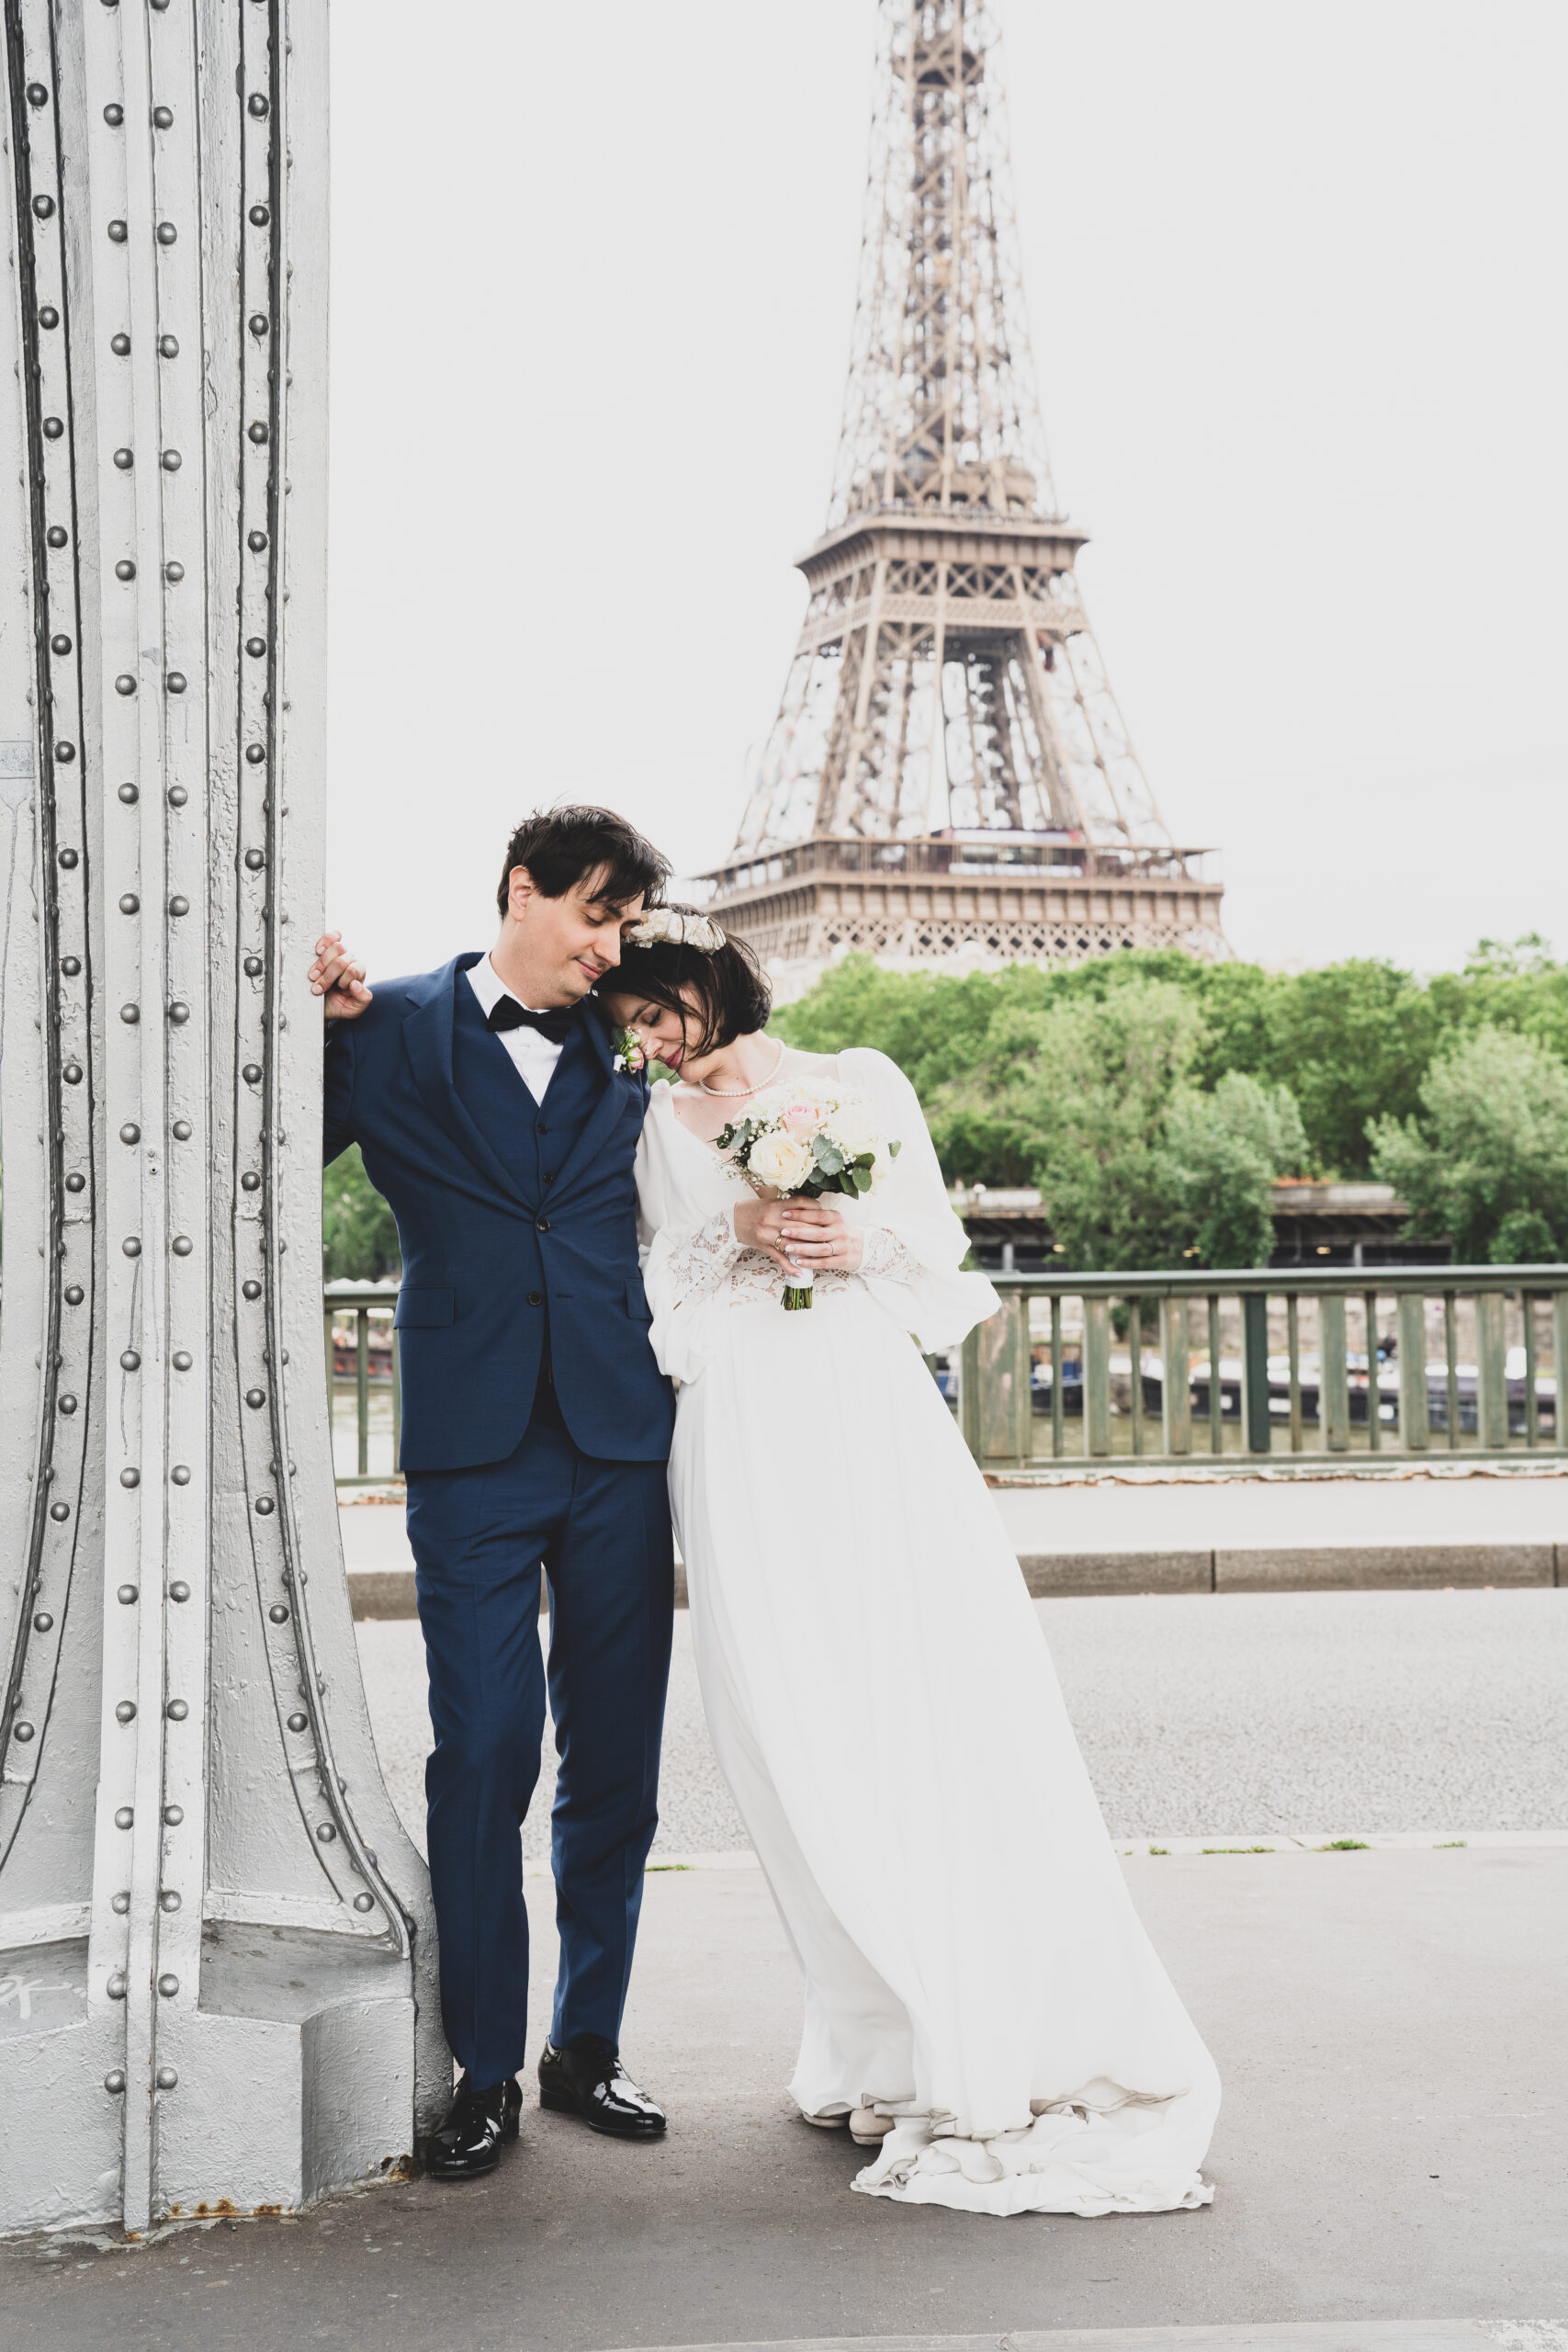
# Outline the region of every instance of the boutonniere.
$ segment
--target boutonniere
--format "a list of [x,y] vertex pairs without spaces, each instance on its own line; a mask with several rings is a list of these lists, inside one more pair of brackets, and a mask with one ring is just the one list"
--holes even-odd
[[635,1031],[623,1027],[612,1033],[613,1069],[617,1074],[639,1075],[645,1070],[648,1057]]

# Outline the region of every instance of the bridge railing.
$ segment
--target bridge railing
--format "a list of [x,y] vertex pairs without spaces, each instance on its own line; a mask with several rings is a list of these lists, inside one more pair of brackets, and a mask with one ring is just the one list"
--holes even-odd
[[1487,1456],[1568,1453],[1568,1430],[1558,1407],[1559,1378],[1568,1374],[1568,1265],[1039,1274],[993,1276],[1003,1309],[970,1335],[959,1354],[958,1405],[961,1430],[980,1465],[996,1470],[1128,1458],[1166,1464],[1237,1456],[1325,1469],[1359,1467],[1369,1454],[1419,1459],[1440,1453]]
[[323,1320],[336,1484],[341,1488],[387,1484],[395,1480],[400,1437],[401,1403],[397,1337],[391,1324],[399,1296],[396,1285],[344,1282],[324,1286]]

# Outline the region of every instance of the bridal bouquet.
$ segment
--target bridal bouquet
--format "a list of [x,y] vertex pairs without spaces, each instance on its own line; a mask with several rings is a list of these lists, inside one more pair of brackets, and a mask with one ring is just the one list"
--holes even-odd
[[[756,1193],[781,1198],[840,1193],[854,1200],[875,1193],[885,1182],[901,1145],[885,1138],[864,1097],[853,1090],[792,1082],[768,1086],[754,1094],[745,1114],[729,1124],[717,1138],[717,1148]],[[803,1268],[799,1280],[785,1286],[783,1303],[787,1310],[811,1307],[813,1271]]]

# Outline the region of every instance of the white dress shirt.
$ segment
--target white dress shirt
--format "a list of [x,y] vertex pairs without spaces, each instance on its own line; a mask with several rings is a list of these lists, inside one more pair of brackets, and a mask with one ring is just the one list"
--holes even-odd
[[[498,1037],[536,1103],[542,1102],[561,1052],[562,1045],[525,1023],[500,1033]],[[468,969],[467,976],[487,1021],[494,1005],[505,995],[522,1002],[499,977],[488,955]]]

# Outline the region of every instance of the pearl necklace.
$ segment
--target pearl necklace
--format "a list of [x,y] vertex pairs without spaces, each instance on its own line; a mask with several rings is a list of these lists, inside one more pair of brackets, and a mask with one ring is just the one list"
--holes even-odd
[[705,1080],[697,1080],[698,1088],[709,1096],[726,1099],[739,1099],[752,1095],[777,1077],[786,1050],[784,1043],[782,1039],[779,1043],[778,1057],[769,1077],[750,1087],[739,1089],[721,1089],[710,1086]]

